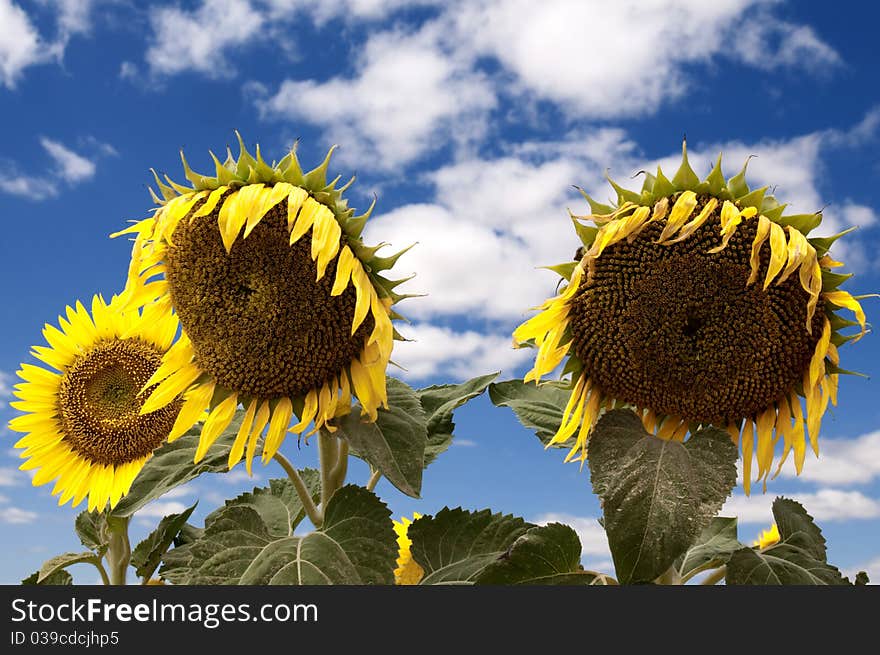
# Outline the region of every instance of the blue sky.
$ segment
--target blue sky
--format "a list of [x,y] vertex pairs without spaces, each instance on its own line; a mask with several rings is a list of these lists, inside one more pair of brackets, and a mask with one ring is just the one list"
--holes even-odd
[[[0,306],[0,418],[5,426],[14,372],[40,338],[40,329],[74,300],[119,291],[130,253],[126,242],[106,238],[127,220],[147,216],[151,166],[181,180],[177,150],[183,146],[194,169],[210,171],[209,148],[220,154],[238,130],[269,157],[279,158],[297,137],[303,161],[317,163],[331,143],[341,144],[331,169],[359,177],[349,196],[354,207],[366,207],[375,193],[379,204],[366,237],[400,246],[419,241],[394,270],[419,275],[404,288],[430,294],[401,306],[413,322],[395,356],[408,370],[406,381],[421,386],[503,369],[502,378],[522,374],[528,354],[510,349],[510,331],[555,288],[554,276],[535,267],[570,259],[576,246],[565,209],[585,210],[573,183],[607,199],[604,171],[634,187],[633,173],[677,160],[682,134],[687,136],[693,165],[703,175],[720,149],[730,176],[751,153],[750,182],[777,185],[777,195],[801,213],[826,208],[824,233],[860,225],[834,252],[857,274],[847,288],[857,294],[880,289],[878,246],[880,99],[874,29],[879,13],[866,3],[751,0],[674,0],[570,1],[482,0],[447,2],[384,0],[207,0],[139,3],[132,0],[0,0],[0,116],[5,127],[0,152],[0,276],[4,281]],[[407,499],[383,481],[377,490],[396,515],[433,512],[446,504],[511,512],[533,520],[565,519],[581,532],[586,564],[610,567],[587,474],[541,446],[512,416],[482,398],[457,413],[458,443],[426,472],[423,500]],[[770,519],[769,504],[777,493],[801,499],[819,521],[830,543],[830,560],[849,572],[866,567],[880,580],[880,409],[877,399],[880,340],[873,335],[842,351],[843,364],[872,376],[842,379],[839,406],[824,419],[821,458],[809,460],[800,479],[789,468],[762,493],[745,499],[738,490],[727,508],[741,515],[741,539],[751,541]],[[16,582],[56,552],[79,549],[70,525],[79,509],[57,508],[48,487],[33,488],[12,452],[13,434],[0,427],[0,526],[7,556],[0,563],[0,582]],[[137,535],[147,532],[164,511],[176,511],[200,498],[200,516],[226,498],[283,473],[267,467],[250,481],[239,473],[202,478],[135,519]],[[314,446],[298,451],[292,439],[285,450],[301,466],[315,463]],[[365,483],[366,467],[355,465],[350,478]],[[869,321],[877,319],[877,300],[865,303]],[[75,571],[80,582],[95,582],[92,570]]]

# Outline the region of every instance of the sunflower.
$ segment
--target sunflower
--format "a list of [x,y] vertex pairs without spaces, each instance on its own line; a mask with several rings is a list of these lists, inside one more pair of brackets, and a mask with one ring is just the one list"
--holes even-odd
[[268,426],[262,449],[263,463],[270,461],[282,443],[294,414],[300,419],[288,430],[301,435],[309,425],[334,432],[333,419],[351,412],[352,397],[358,398],[366,420],[375,421],[379,407],[387,407],[386,370],[397,333],[391,321],[400,317],[391,306],[404,297],[393,290],[401,281],[382,277],[404,251],[388,257],[376,256],[382,245],[366,247],[360,236],[373,207],[357,217],[341,195],[355,179],[337,189],[338,177],[327,183],[326,174],[333,148],[319,166],[304,174],[294,148],[278,164],[267,165],[258,148],[252,157],[239,135],[240,155],[221,164],[212,152],[217,174],[212,178],[194,173],[180,153],[190,188],[155,176],[162,198],[152,195],[159,206],[152,216],[117,234],[136,233],[127,287],[133,305],[156,304],[165,312],[176,311],[183,332],[149,382],[158,385],[143,405],[142,412],[156,411],[182,394],[185,401],[170,435],[172,441],[189,429],[208,407],[195,459],[199,460],[228,425],[240,403],[246,411],[228,458],[230,469],[245,456],[249,474],[259,438]]
[[413,521],[420,519],[422,514],[415,512],[412,520],[405,517],[401,517],[401,522],[393,521],[394,530],[397,535],[398,550],[397,567],[394,572],[396,585],[417,585],[424,576],[423,568],[412,558],[411,549],[412,542],[408,535],[408,530]]
[[776,523],[773,523],[769,529],[762,531],[757,540],[752,543],[752,547],[756,547],[762,550],[766,549],[778,543],[781,537]]
[[58,372],[23,363],[17,375],[25,381],[16,386],[14,407],[25,413],[9,421],[10,429],[27,434],[15,444],[26,461],[19,467],[23,470],[36,470],[32,481],[36,487],[57,478],[52,494],[60,495],[59,506],[72,499],[75,507],[87,496],[89,510],[103,510],[109,501],[111,509],[127,493],[135,477],[156,449],[167,439],[181,406],[178,399],[155,411],[141,412],[145,399],[139,394],[160,365],[164,354],[169,350],[178,328],[177,319],[155,307],[122,310],[122,300],[115,298],[109,305],[99,296],[94,296],[91,315],[81,302],[66,308],[66,318],[59,316],[59,329],[47,323],[42,333],[49,346],[34,346],[32,355]]
[[[538,308],[540,312],[514,331],[514,345],[538,348],[534,366],[524,379],[538,381],[568,358],[563,371],[571,395],[552,445],[575,441],[566,460],[586,460],[588,435],[602,410],[627,404],[641,414],[646,429],[660,437],[681,440],[698,426],[713,425],[726,429],[743,453],[745,491],[749,490],[753,457],[757,458],[757,477],[766,483],[780,436],[785,444],[777,473],[792,450],[798,474],[803,467],[807,436],[817,456],[820,423],[829,401],[835,404],[840,370],[838,347],[865,334],[865,316],[857,298],[837,287],[850,276],[831,272],[841,264],[828,256],[829,247],[845,232],[826,238],[807,237],[821,222],[821,213],[783,216],[784,208],[765,188],[751,190],[745,180],[746,166],[727,182],[721,171],[721,156],[703,182],[689,166],[685,144],[680,168],[670,181],[658,167],[656,176],[647,173],[640,194],[611,183],[618,195],[616,207],[600,204],[582,191],[591,208],[590,216],[571,216],[582,245],[573,262],[550,267],[564,278],[565,288]],[[855,322],[837,315],[842,307],[854,312]],[[858,325],[857,334],[842,335],[841,330]]]

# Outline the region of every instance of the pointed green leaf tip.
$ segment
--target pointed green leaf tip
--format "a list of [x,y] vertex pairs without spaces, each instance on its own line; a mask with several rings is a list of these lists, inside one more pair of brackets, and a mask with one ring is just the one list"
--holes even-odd
[[682,145],[682,162],[672,181],[677,190],[696,190],[700,183],[699,178],[690,166],[687,155],[687,150],[686,139],[684,139]]

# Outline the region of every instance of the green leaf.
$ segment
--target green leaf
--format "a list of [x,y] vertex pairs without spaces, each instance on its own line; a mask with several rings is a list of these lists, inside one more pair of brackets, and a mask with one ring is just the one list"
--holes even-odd
[[737,519],[728,517],[715,517],[701,533],[694,544],[676,561],[675,565],[681,577],[685,580],[689,579],[699,572],[707,569],[720,567],[727,562],[733,552],[744,547],[737,539]]
[[387,506],[367,489],[349,484],[336,492],[328,503],[322,528],[303,537],[295,536],[276,537],[271,533],[254,505],[233,504],[221,509],[208,521],[203,535],[194,541],[167,553],[161,573],[169,581],[183,584],[392,584],[397,552],[396,540]]
[[579,538],[573,529],[563,524],[552,523],[547,525],[532,528],[520,536],[504,554],[485,568],[475,580],[475,584],[494,585],[590,585],[607,583],[607,576],[583,569],[580,563],[582,548]]
[[[269,480],[269,487],[254,488],[252,492],[244,493],[234,499],[225,501],[225,506],[214,511],[206,517],[206,524],[212,521],[215,516],[226,508],[234,505],[251,507],[259,514],[271,535],[278,537],[291,536],[297,525],[306,517],[305,509],[291,481],[285,478]],[[317,503],[320,499],[321,490],[320,472],[311,468],[298,471],[312,498]]]
[[60,571],[74,564],[81,563],[89,563],[95,565],[99,564],[99,559],[92,551],[88,551],[81,553],[67,553],[53,557],[45,562],[41,567],[38,573],[36,584],[42,584]]
[[43,579],[42,581],[38,582],[39,576],[39,571],[35,572],[21,581],[21,585],[35,585],[52,586],[73,585],[73,576],[65,570],[61,569]]
[[482,394],[497,377],[498,372],[470,379],[460,384],[439,385],[415,390],[426,416],[427,438],[424,457],[424,466],[426,467],[451,446],[455,424],[453,420],[454,411],[472,399]]
[[773,503],[772,512],[780,534],[780,542],[766,549],[743,548],[733,553],[728,562],[726,581],[728,585],[847,585],[848,581],[837,568],[827,563],[825,540],[820,530],[803,506],[790,499],[778,498]]
[[161,562],[162,556],[166,553],[196,507],[198,503],[196,503],[179,514],[172,514],[162,518],[155,530],[136,546],[131,555],[131,563],[136,569],[137,575],[142,578],[150,578]]
[[109,542],[106,537],[106,516],[101,512],[82,511],[75,519],[75,530],[83,546],[101,554],[105,553]]
[[[539,385],[532,383],[525,383],[521,380],[511,380],[489,385],[489,396],[495,406],[505,406],[512,409],[523,426],[534,431],[543,444],[547,445],[558,430],[562,422],[564,409],[572,392],[553,383],[546,383]],[[570,440],[562,444],[554,444],[554,447],[570,447],[574,441]]]
[[419,584],[469,584],[476,580],[484,568],[502,556],[519,537],[533,526],[522,519],[510,515],[494,514],[488,509],[477,512],[471,512],[458,508],[454,509],[444,508],[434,516],[425,516],[412,523],[408,530],[408,536],[412,540],[411,551],[413,558],[424,570],[424,577]]
[[630,410],[619,409],[606,413],[596,425],[591,436],[589,462],[594,492],[603,500],[604,523],[620,583],[650,582],[665,572],[695,541],[717,512],[735,485],[737,450],[726,432],[713,428],[700,429],[684,443],[660,439],[646,432],[639,417]]
[[176,487],[184,484],[207,472],[220,473],[227,471],[229,451],[238,432],[243,415],[243,411],[237,411],[230,425],[218,438],[201,461],[197,463],[193,461],[199,441],[201,429],[200,424],[172,443],[166,443],[158,449],[136,477],[129,492],[109,514],[113,517],[129,517],[144,506]]
[[389,377],[387,384],[389,410],[379,410],[376,423],[366,423],[361,420],[360,412],[356,410],[338,420],[338,435],[348,441],[352,454],[366,461],[402,492],[418,499],[421,488],[427,432],[425,413],[415,391],[402,382]]

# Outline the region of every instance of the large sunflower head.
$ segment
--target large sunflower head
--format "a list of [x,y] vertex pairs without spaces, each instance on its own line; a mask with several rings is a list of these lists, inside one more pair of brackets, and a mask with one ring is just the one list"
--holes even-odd
[[393,521],[393,528],[397,536],[398,550],[397,567],[394,572],[396,585],[417,585],[424,576],[424,570],[413,558],[411,552],[412,541],[408,534],[409,526],[416,520],[420,519],[422,514],[415,512],[412,520],[406,517],[402,517],[400,522]]
[[239,135],[240,155],[220,163],[215,156],[216,176],[194,174],[182,156],[188,187],[156,178],[162,197],[153,196],[158,205],[152,216],[117,234],[136,233],[126,293],[132,305],[155,303],[165,311],[176,311],[183,333],[150,381],[159,385],[144,405],[143,412],[156,411],[183,393],[184,403],[170,438],[177,438],[197,421],[206,407],[211,409],[202,429],[197,461],[230,422],[239,403],[246,413],[228,459],[231,468],[245,455],[248,472],[260,437],[268,425],[262,451],[263,462],[268,461],[280,447],[295,412],[299,420],[289,431],[301,434],[310,424],[333,431],[332,419],[350,412],[353,395],[359,400],[366,420],[375,420],[379,406],[387,406],[385,375],[396,333],[391,321],[399,317],[391,306],[404,297],[393,290],[404,280],[391,280],[383,275],[403,252],[379,258],[380,246],[366,246],[360,236],[373,207],[357,217],[342,195],[354,179],[337,189],[338,178],[328,182],[325,176],[333,149],[315,169],[304,173],[294,149],[278,163],[266,164],[257,146],[255,157],[248,152]]
[[[758,479],[767,480],[780,436],[785,446],[777,472],[792,450],[799,473],[804,461],[807,435],[817,455],[820,422],[829,402],[835,403],[839,373],[838,347],[865,334],[865,316],[858,299],[837,287],[850,276],[831,272],[840,265],[827,252],[840,234],[820,239],[807,236],[821,223],[822,214],[784,215],[785,206],[768,193],[768,188],[750,189],[745,180],[746,166],[729,181],[722,176],[721,156],[706,179],[701,181],[689,165],[685,145],[680,168],[671,180],[658,168],[656,176],[647,174],[641,192],[629,191],[612,182],[619,198],[614,206],[600,204],[584,193],[592,213],[571,218],[582,243],[574,261],[551,268],[563,276],[566,287],[514,332],[514,344],[538,347],[535,365],[524,379],[538,381],[569,357],[564,367],[572,393],[553,443],[575,442],[568,458],[586,459],[589,431],[605,407],[628,405],[641,413],[646,429],[663,438],[684,439],[687,432],[705,424],[725,428],[742,446],[745,490],[749,489],[753,456],[757,457]],[[842,307],[854,312],[856,321],[846,320],[837,314]],[[846,336],[841,331],[856,324],[861,330]]]
[[25,413],[9,421],[10,429],[27,434],[15,444],[25,461],[20,468],[35,471],[32,482],[36,487],[57,478],[52,494],[60,496],[59,505],[72,499],[75,507],[87,496],[89,510],[103,510],[109,503],[112,508],[129,489],[135,477],[152,454],[168,437],[180,409],[180,401],[173,401],[155,411],[141,412],[145,398],[140,394],[159,367],[177,332],[177,319],[155,307],[123,310],[116,299],[109,305],[98,295],[93,299],[91,316],[82,303],[66,307],[66,317],[59,317],[59,328],[47,324],[43,331],[48,346],[35,346],[31,354],[55,370],[23,363],[17,375],[25,381],[16,386],[14,407]]

